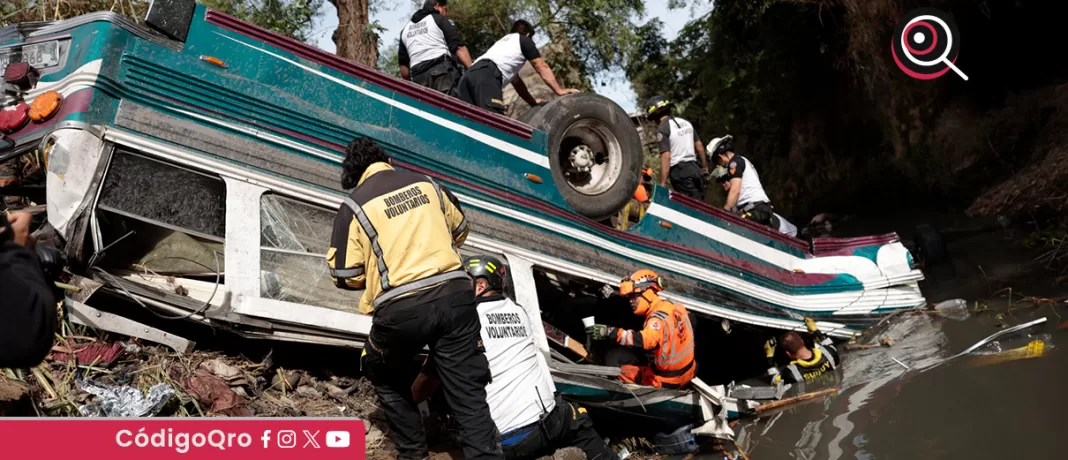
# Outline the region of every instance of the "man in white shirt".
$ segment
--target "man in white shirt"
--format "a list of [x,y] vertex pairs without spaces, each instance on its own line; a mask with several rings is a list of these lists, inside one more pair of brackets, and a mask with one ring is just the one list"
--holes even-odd
[[398,53],[399,69],[401,77],[443,93],[455,96],[455,88],[461,76],[461,72],[456,64],[456,60],[467,69],[472,65],[470,54],[453,21],[447,18],[448,10],[447,0],[426,0],[422,8],[414,13],[409,23],[402,29]]
[[[557,396],[548,366],[534,342],[530,317],[524,309],[502,294],[506,272],[505,265],[493,256],[475,256],[464,260],[463,267],[474,280],[478,313],[482,327],[482,340],[493,378],[486,388],[491,415],[501,435],[502,448],[507,459],[531,459],[553,454],[557,449],[572,446],[582,449],[588,459],[613,460],[618,458],[595,431],[585,409],[575,407]],[[434,369],[434,363],[429,358],[411,389],[417,403],[429,397],[440,383]],[[446,393],[446,398],[450,404],[454,400]]]
[[[704,147],[692,124],[688,121],[674,116],[672,112],[674,104],[663,96],[655,96],[647,102],[646,111],[649,119],[658,123],[656,137],[661,155],[661,172],[660,185],[666,187],[669,179],[674,191],[703,202],[705,197],[706,187],[706,176],[709,170]],[[697,165],[700,158],[701,166]]]
[[[778,228],[779,232],[792,237],[797,237],[798,233],[798,229],[796,226],[780,215],[773,213],[778,222]],[[717,177],[717,182],[721,184],[725,192],[730,193],[731,185],[730,181],[731,179],[727,169],[718,165],[713,174]],[[736,209],[731,209],[732,212],[736,212]]]
[[503,89],[510,82],[513,86],[518,96],[532,106],[540,102],[531,95],[522,79],[518,77],[520,69],[527,61],[531,62],[535,70],[554,93],[559,96],[580,92],[576,89],[565,89],[558,84],[552,71],[542,58],[532,39],[534,32],[533,26],[527,21],[520,20],[513,23],[512,32],[499,40],[484,54],[478,58],[461,79],[458,88],[458,97],[465,102],[499,113],[504,112]]
[[727,187],[728,195],[724,209],[738,214],[742,217],[779,230],[780,224],[768,197],[762,186],[756,168],[748,159],[735,153],[732,143],[733,137],[728,135],[721,138],[715,138],[709,146],[717,164],[727,169],[729,182]]

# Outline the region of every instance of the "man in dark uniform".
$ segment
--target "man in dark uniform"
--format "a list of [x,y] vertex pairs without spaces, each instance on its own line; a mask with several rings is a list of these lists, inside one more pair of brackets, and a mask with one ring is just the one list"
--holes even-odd
[[715,157],[717,164],[725,168],[728,173],[727,199],[724,208],[745,218],[778,230],[780,226],[780,222],[761,183],[755,166],[746,158],[735,153],[732,143],[733,137],[729,135],[720,138],[715,138],[710,145],[711,151]]
[[518,77],[520,69],[529,60],[537,73],[556,95],[560,96],[580,92],[576,89],[565,89],[558,84],[552,71],[542,57],[532,39],[534,32],[533,26],[527,21],[519,20],[514,23],[511,33],[497,41],[486,53],[479,57],[461,79],[458,90],[458,97],[465,102],[499,113],[504,113],[503,89],[508,83],[512,84],[518,96],[532,106],[539,102],[530,93],[522,79]]
[[34,240],[30,233],[31,214],[16,211],[7,215],[0,214],[0,319],[0,368],[29,368],[40,364],[52,347],[57,323],[56,308],[56,299],[50,282],[33,250]]
[[401,76],[421,85],[455,97],[455,89],[463,72],[457,67],[457,61],[468,69],[472,64],[471,57],[452,20],[447,18],[447,0],[426,0],[422,8],[413,15],[410,22],[402,29],[398,55]]
[[831,377],[839,365],[840,357],[838,351],[830,337],[818,330],[814,321],[810,318],[805,318],[806,329],[815,336],[816,342],[813,349],[809,349],[800,335],[792,331],[784,333],[780,340],[785,354],[791,361],[788,365],[781,367],[775,367],[773,358],[776,344],[774,338],[770,339],[764,347],[770,366],[767,373],[774,385],[780,381],[787,383],[794,383],[799,382],[812,383],[827,377]]
[[[684,119],[673,116],[672,111],[674,104],[663,96],[655,96],[647,103],[647,116],[658,124],[656,137],[661,155],[661,174],[660,185],[666,187],[670,177],[672,188],[677,192],[701,201],[705,199],[706,185],[704,177],[708,174],[709,169],[703,144],[691,123]],[[697,165],[700,157],[701,167]]]
[[370,138],[359,138],[348,145],[342,165],[342,189],[354,189],[344,200],[335,219],[331,241],[326,257],[331,277],[340,289],[364,290],[360,303],[360,312],[374,317],[361,360],[388,421],[400,459],[423,459],[428,452],[421,416],[409,388],[418,370],[410,367],[416,355],[428,345],[442,377],[446,400],[460,428],[465,459],[504,459],[500,438],[490,414],[485,387],[491,375],[480,337],[480,324],[475,301],[475,293],[456,248],[464,243],[469,227],[457,197],[425,175],[393,169],[387,153]]

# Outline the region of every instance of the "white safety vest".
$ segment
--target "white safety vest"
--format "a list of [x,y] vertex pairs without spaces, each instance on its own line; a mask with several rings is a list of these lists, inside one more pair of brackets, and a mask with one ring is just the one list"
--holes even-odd
[[401,40],[408,52],[410,62],[409,67],[414,68],[422,62],[431,61],[449,53],[444,33],[435,21],[433,14],[429,14],[418,22],[409,21],[401,31]]
[[747,159],[740,155],[735,155],[730,161],[737,161],[740,159],[745,162],[745,166],[742,177],[741,189],[740,190],[737,207],[741,209],[746,205],[751,203],[766,202],[771,203],[762,186],[757,172],[754,165]]
[[666,135],[668,137],[670,148],[670,166],[673,167],[683,162],[696,161],[695,145],[696,139],[694,128],[691,123],[684,119],[670,116],[667,120],[663,121],[658,129],[658,137]]
[[527,60],[520,47],[520,33],[511,33],[499,40],[487,51],[474,62],[477,62],[488,59],[495,63],[502,75],[502,84],[507,85],[521,69]]
[[477,308],[481,325],[481,334],[493,381],[486,386],[487,400],[492,418],[501,434],[538,422],[546,411],[552,411],[555,406],[554,394],[555,388],[547,363],[535,344],[530,318],[524,309],[508,298],[478,303]]

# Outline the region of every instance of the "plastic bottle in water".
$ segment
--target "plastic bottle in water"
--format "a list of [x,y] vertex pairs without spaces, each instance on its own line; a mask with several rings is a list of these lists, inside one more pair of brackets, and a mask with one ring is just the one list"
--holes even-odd
[[951,299],[935,304],[933,309],[939,312],[940,316],[960,321],[967,319],[970,315],[967,302],[963,299]]

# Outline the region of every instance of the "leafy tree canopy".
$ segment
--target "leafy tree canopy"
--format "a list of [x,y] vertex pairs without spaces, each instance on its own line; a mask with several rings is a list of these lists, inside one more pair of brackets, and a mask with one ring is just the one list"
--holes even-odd
[[286,35],[301,41],[308,41],[321,15],[323,0],[198,0],[200,3],[281,34]]

